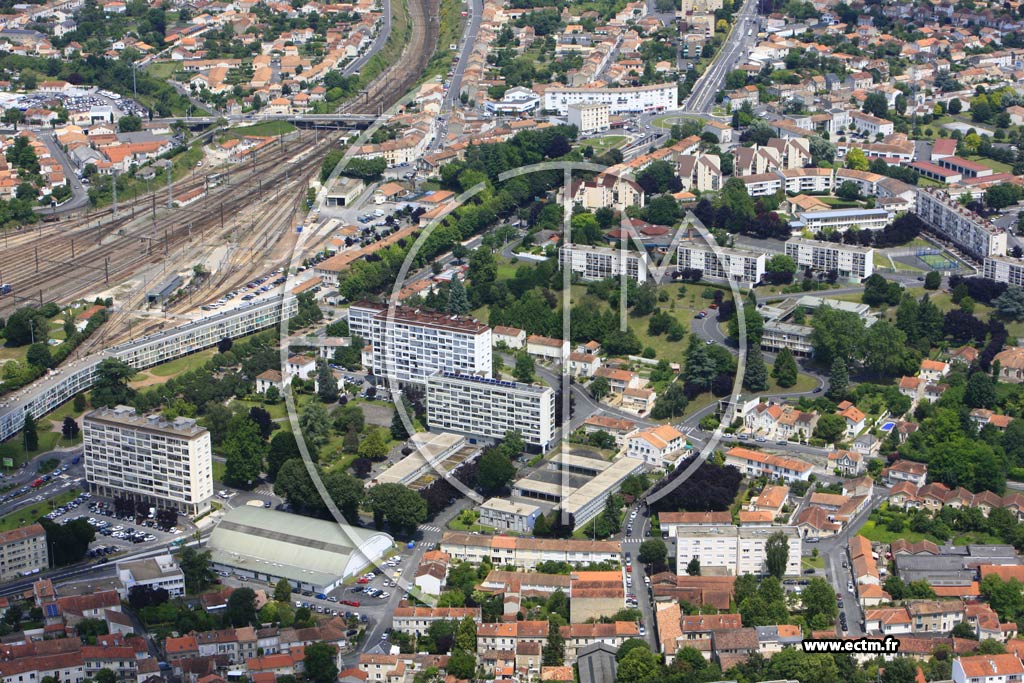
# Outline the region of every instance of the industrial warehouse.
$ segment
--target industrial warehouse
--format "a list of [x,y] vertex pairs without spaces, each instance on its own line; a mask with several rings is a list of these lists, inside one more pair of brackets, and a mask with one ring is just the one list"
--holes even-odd
[[211,535],[208,545],[213,566],[217,570],[234,572],[238,576],[274,583],[285,577],[296,589],[325,593],[339,587],[346,578],[353,576],[379,560],[393,545],[393,539],[385,533],[273,510],[245,506],[229,511]]

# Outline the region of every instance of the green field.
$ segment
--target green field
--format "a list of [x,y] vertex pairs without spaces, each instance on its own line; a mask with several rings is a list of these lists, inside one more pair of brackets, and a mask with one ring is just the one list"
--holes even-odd
[[261,137],[273,137],[287,134],[296,130],[295,126],[286,121],[271,120],[262,122],[248,126],[231,129],[228,134],[234,137],[244,137],[248,136]]
[[169,61],[151,64],[146,70],[153,77],[165,80],[171,79],[174,74],[181,71],[183,65],[179,62]]
[[23,441],[20,433],[13,438],[0,445],[0,460],[7,458],[13,459],[16,468],[31,458],[41,453],[52,450],[56,447],[61,440],[61,434],[47,429],[44,417],[38,432],[38,449],[31,452],[26,452],[23,445]]
[[607,135],[599,137],[584,140],[579,143],[579,146],[584,147],[591,146],[596,153],[600,154],[619,146],[625,142],[627,138],[623,135]]
[[1005,173],[1012,174],[1013,170],[1011,165],[988,158],[975,155],[965,157],[970,160],[974,161],[992,169],[996,173]]
[[[52,509],[72,500],[79,495],[79,489],[68,489],[51,498],[35,503],[29,507],[22,508],[0,518],[0,532],[8,531],[34,522]],[[32,496],[31,492],[25,496]]]
[[212,463],[212,472],[213,480],[217,482],[222,482],[223,480],[226,469],[226,462],[215,460]]
[[168,378],[193,370],[200,368],[206,364],[217,352],[215,348],[205,350],[164,363],[153,367],[148,370],[148,373],[157,377]]

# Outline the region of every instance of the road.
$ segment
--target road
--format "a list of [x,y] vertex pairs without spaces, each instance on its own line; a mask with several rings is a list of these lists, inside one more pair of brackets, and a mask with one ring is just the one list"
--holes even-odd
[[358,56],[343,68],[342,73],[347,76],[352,75],[360,70],[370,58],[382,49],[391,31],[392,23],[391,0],[382,0],[382,20],[380,28],[370,46],[364,53]]
[[[457,98],[461,95],[461,83],[472,51],[477,40],[482,19],[483,7],[483,0],[469,0],[467,4],[468,19],[465,23],[457,57],[453,65],[452,73],[439,114],[433,140],[428,148],[432,151],[436,151],[447,141],[448,129],[448,121],[447,114],[452,111]],[[444,45],[438,48],[443,49]]]
[[72,191],[72,197],[57,207],[39,209],[38,212],[42,214],[58,214],[72,211],[84,207],[88,202],[88,195],[87,190],[78,177],[76,168],[61,146],[57,141],[53,132],[46,132],[39,129],[38,136],[46,146],[51,156],[61,164],[65,178]]
[[757,13],[757,2],[753,0],[744,0],[743,4],[733,18],[733,26],[724,43],[712,62],[698,80],[681,108],[685,111],[700,113],[709,113],[715,102],[716,95],[721,89],[726,74],[741,64],[756,41],[759,28]]

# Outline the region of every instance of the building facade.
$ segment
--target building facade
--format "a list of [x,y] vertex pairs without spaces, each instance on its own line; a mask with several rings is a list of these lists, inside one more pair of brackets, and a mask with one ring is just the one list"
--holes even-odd
[[601,247],[576,244],[565,244],[559,250],[559,266],[579,275],[584,280],[601,280],[626,274],[630,279],[642,284],[648,280],[648,270],[645,256],[632,251],[611,247]]
[[38,572],[49,568],[49,557],[45,531],[41,524],[36,523],[31,525],[0,533],[0,582],[5,582],[29,574]]
[[972,257],[979,260],[992,256],[1005,256],[1007,247],[1007,237],[1006,232],[985,219],[964,207],[954,198],[941,190],[930,188],[920,188],[917,194],[916,213],[926,225],[941,237],[948,240]]
[[799,267],[812,269],[825,272],[835,271],[843,278],[862,280],[873,274],[873,266],[874,250],[870,248],[845,245],[836,243],[822,242],[797,238],[792,238],[785,243],[785,254],[793,258]]
[[682,573],[693,558],[698,558],[702,568],[721,568],[735,577],[744,574],[763,575],[767,572],[765,547],[768,539],[775,533],[784,533],[788,542],[788,556],[785,574],[795,576],[801,573],[801,553],[802,543],[799,530],[794,527],[752,527],[693,525],[679,525],[676,529],[677,566]]
[[83,419],[83,436],[86,479],[92,492],[108,497],[125,496],[148,503],[156,507],[174,509],[185,515],[196,515],[209,510],[213,492],[211,435],[193,419],[181,417],[169,422],[158,415],[138,416],[133,407],[119,406],[112,409],[105,408],[88,413]]
[[563,116],[568,114],[570,104],[604,104],[609,106],[611,115],[678,109],[678,86],[674,83],[668,83],[633,87],[615,88],[573,87],[555,86],[548,87],[544,94],[544,109],[554,111]]
[[608,130],[610,126],[609,118],[611,111],[611,106],[607,103],[580,103],[578,104],[568,104],[567,109],[567,120],[570,125],[575,125],[581,135]]
[[989,256],[984,259],[982,273],[983,277],[992,280],[1018,286],[1024,286],[1024,261],[1002,256]]
[[429,376],[439,371],[486,377],[490,377],[492,370],[492,330],[485,324],[472,319],[396,306],[392,313],[386,306],[364,302],[351,305],[349,312],[349,327],[352,335],[361,337],[372,346],[371,366],[375,374],[392,378],[400,383],[425,384]]
[[766,255],[747,252],[739,250],[720,247],[715,248],[702,244],[680,244],[677,250],[677,262],[680,269],[690,268],[702,270],[704,279],[724,281],[736,281],[746,286],[750,286],[760,281],[765,273]]
[[509,431],[519,431],[526,443],[547,452],[554,444],[555,432],[555,393],[550,387],[511,382],[448,372],[437,372],[427,377],[427,417],[432,428],[461,433],[492,439],[502,439]]

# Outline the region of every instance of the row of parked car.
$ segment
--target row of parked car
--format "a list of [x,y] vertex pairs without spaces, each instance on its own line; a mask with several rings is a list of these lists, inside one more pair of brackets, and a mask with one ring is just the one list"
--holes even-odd
[[54,520],[77,508],[87,500],[92,495],[88,493],[82,493],[79,496],[60,507],[56,508],[45,516],[47,519]]

